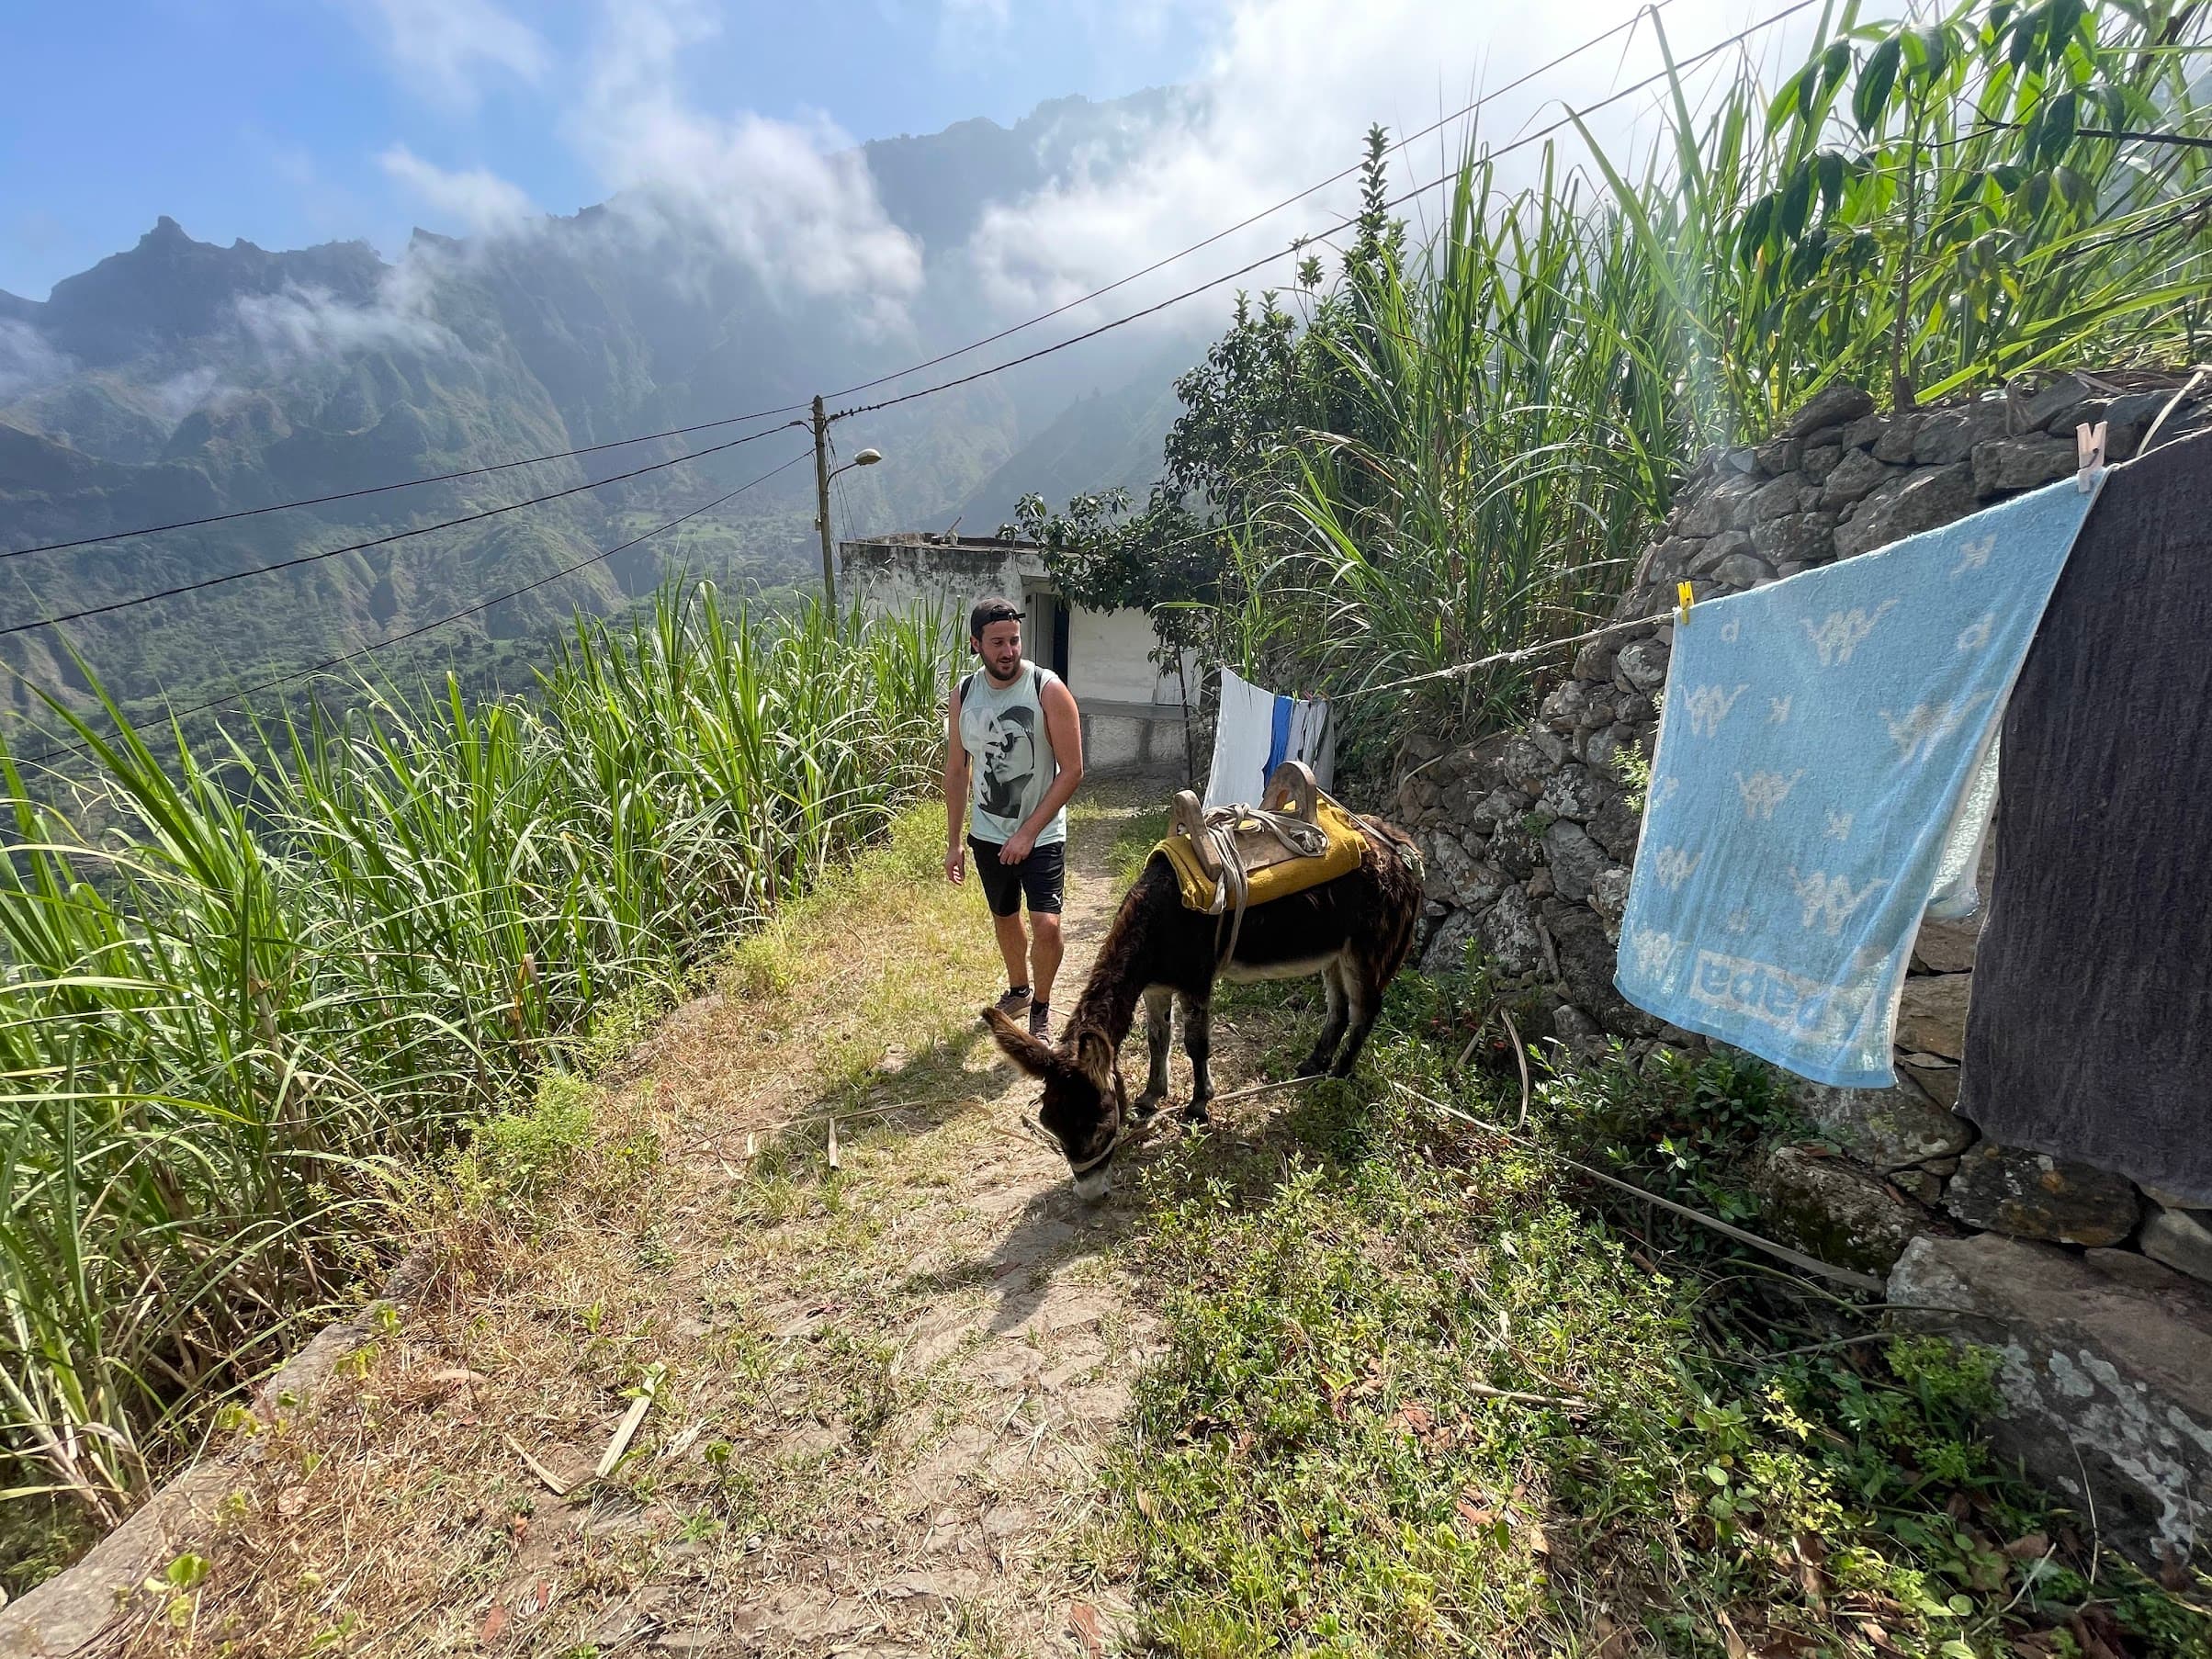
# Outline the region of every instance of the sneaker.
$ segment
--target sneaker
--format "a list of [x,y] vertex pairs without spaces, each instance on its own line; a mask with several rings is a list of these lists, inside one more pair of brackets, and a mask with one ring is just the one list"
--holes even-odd
[[1010,988],[998,999],[994,1006],[997,1010],[1010,1019],[1016,1019],[1031,1009],[1033,999],[1032,989],[1026,987]]
[[1032,1037],[1041,1042],[1050,1042],[1050,1010],[1048,1003],[1032,1001],[1029,1010],[1029,1033]]

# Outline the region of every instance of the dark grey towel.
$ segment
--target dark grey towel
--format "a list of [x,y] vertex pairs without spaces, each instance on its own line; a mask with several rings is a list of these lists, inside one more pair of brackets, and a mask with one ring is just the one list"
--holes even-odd
[[2195,1202],[2212,1204],[2212,432],[2164,446],[2114,471],[2079,538],[2023,668],[2002,728],[1994,892],[1976,957],[1958,1109],[1997,1142],[2094,1164]]

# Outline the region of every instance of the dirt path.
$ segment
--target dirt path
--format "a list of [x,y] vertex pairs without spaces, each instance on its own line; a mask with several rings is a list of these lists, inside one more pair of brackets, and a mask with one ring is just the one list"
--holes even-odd
[[[310,1413],[255,1428],[264,1450],[208,1551],[213,1568],[190,1611],[195,1652],[225,1639],[239,1652],[505,1653],[1030,1653],[1097,1651],[1080,1633],[1093,1608],[1110,1642],[1123,1597],[1079,1565],[1099,1460],[1116,1431],[1155,1329],[1118,1281],[1108,1254],[1132,1209],[1077,1201],[1058,1156],[1017,1130],[1035,1087],[1004,1065],[974,1021],[998,976],[979,898],[920,884],[913,846],[813,917],[814,942],[773,942],[739,956],[728,991],[672,1014],[602,1095],[600,1139],[558,1188],[500,1218],[483,1197],[438,1224],[439,1278]],[[1074,834],[1060,1007],[1072,1006],[1120,895],[1113,848],[1163,796],[1150,784],[1088,812]],[[653,1394],[627,1456],[607,1479],[591,1473],[648,1380]],[[170,1651],[175,1634],[149,1626],[138,1649]]]

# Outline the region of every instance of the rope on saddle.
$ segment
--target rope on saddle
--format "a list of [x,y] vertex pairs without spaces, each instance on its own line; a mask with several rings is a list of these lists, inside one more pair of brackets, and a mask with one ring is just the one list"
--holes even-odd
[[1252,828],[1266,831],[1294,857],[1318,857],[1327,852],[1328,836],[1321,826],[1289,814],[1240,806],[1210,816],[1203,836],[1222,871],[1221,887],[1224,899],[1224,913],[1228,924],[1227,944],[1220,947],[1221,921],[1217,921],[1217,971],[1233,958],[1249,897],[1249,876],[1236,833],[1238,829]]

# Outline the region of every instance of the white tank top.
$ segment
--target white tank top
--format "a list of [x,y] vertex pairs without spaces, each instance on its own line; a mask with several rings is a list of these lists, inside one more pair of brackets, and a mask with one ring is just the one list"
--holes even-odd
[[[1010,686],[999,688],[979,669],[961,683],[961,740],[969,759],[971,774],[971,833],[979,841],[1001,845],[1010,839],[1035,810],[1059,773],[1040,700],[1043,686],[1058,679],[1052,671],[1024,660],[1021,672]],[[1066,838],[1065,807],[1037,834],[1038,846],[1062,841]]]

